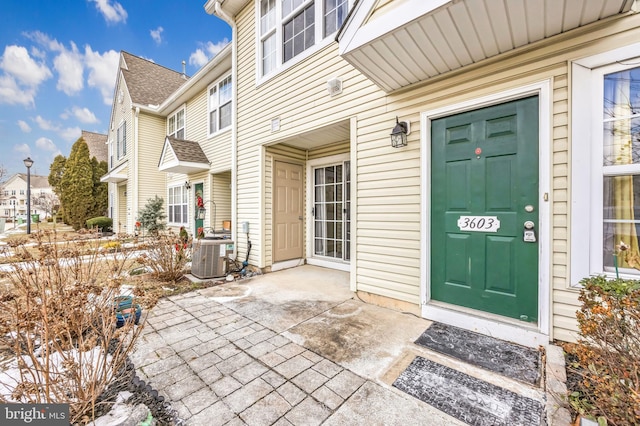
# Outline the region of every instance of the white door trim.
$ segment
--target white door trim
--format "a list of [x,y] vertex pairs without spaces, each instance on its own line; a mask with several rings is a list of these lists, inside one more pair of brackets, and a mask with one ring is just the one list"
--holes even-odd
[[[307,161],[306,178],[306,232],[306,251],[307,255],[306,262],[310,264],[349,272],[351,269],[350,262],[347,262],[325,258],[314,258],[313,253],[313,238],[314,232],[313,228],[314,224],[312,212],[314,195],[313,178],[313,167],[327,166],[338,163],[342,163],[346,161],[350,161],[350,153],[344,154],[338,154]],[[352,182],[353,180],[353,167],[352,169]],[[352,207],[354,205],[352,200]]]
[[[529,346],[535,346],[548,343],[550,334],[551,296],[550,282],[551,246],[551,229],[552,223],[550,194],[551,146],[552,80],[544,80],[539,82],[490,95],[423,112],[421,116],[421,211],[421,287],[422,317],[446,323]],[[468,309],[431,302],[430,291],[430,220],[431,170],[429,166],[431,159],[431,120],[518,99],[537,94],[539,102],[539,226],[537,230],[539,238],[538,297],[538,324],[531,330],[532,324],[515,322],[509,319],[472,311]]]

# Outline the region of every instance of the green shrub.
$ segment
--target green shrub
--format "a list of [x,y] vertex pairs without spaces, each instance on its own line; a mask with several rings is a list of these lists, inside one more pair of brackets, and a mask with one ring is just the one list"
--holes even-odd
[[625,425],[640,424],[640,281],[620,279],[610,280],[604,276],[586,278],[580,282],[584,285],[578,299],[583,303],[577,314],[580,338],[572,351],[577,360],[573,366],[581,377],[578,390],[574,390],[569,396],[569,402],[578,412],[598,419],[600,424],[605,422],[610,425]]
[[112,218],[106,217],[97,217],[86,220],[86,224],[88,229],[92,229],[97,228],[104,232],[108,232],[112,231],[112,222],[113,224]]

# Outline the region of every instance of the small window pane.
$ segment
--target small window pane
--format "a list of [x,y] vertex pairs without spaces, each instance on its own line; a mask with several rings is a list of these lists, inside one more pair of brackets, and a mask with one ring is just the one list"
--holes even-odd
[[343,23],[348,13],[348,0],[324,0],[324,37],[328,36],[339,29]]
[[228,103],[220,108],[220,129],[222,129],[230,126],[231,125],[232,113],[231,115],[232,110],[232,106],[231,102]]
[[210,124],[209,133],[215,133],[217,130],[217,110],[214,110],[210,112],[209,122]]
[[275,24],[275,0],[261,0],[261,35],[265,34],[273,28]]
[[[627,175],[623,176],[604,176],[603,196],[604,244],[603,260],[605,268],[614,266],[614,256],[617,246],[622,242],[629,247],[629,251],[637,253],[639,249],[640,221],[640,175]],[[629,268],[621,256],[618,260],[618,266],[622,268]]]
[[262,72],[264,76],[274,70],[276,65],[276,35],[274,34],[262,42],[262,53],[263,57],[262,64]]

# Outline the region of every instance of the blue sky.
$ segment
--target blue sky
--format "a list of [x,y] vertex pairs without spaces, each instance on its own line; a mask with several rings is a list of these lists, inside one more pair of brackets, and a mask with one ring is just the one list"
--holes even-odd
[[231,37],[231,29],[225,22],[206,13],[203,6],[206,0],[169,1],[159,0],[3,0],[2,5],[2,24],[0,28],[0,164],[7,172],[6,177],[26,170],[22,160],[29,156],[35,161],[31,173],[48,176],[50,163],[57,154],[68,156],[72,145],[84,130],[106,134],[120,50],[126,51],[177,71],[182,71],[181,61],[187,61],[187,75],[192,75],[227,44]]

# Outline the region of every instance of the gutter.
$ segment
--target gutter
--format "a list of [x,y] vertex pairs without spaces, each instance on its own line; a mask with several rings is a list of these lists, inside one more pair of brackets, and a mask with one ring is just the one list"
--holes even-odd
[[232,175],[231,182],[231,191],[232,195],[231,206],[231,218],[233,226],[231,228],[231,239],[236,242],[234,245],[234,256],[237,260],[238,252],[238,234],[237,230],[238,222],[238,212],[237,206],[238,202],[237,191],[238,147],[237,138],[237,120],[238,98],[238,87],[237,54],[238,49],[237,40],[237,26],[234,18],[227,13],[222,8],[222,1],[216,0],[208,0],[204,7],[206,12],[209,14],[217,16],[227,23],[232,28],[232,46],[231,51],[232,63],[232,67],[231,71],[233,84],[233,96],[234,108],[232,109],[231,148],[232,163],[231,168]]

